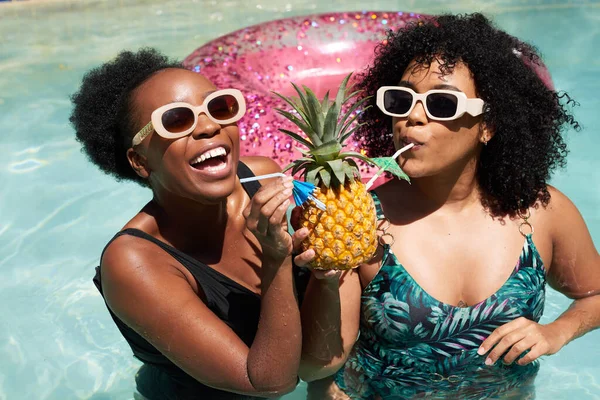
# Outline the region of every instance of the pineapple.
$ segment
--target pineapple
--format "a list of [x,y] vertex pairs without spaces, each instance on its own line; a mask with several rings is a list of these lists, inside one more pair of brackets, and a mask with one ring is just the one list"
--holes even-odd
[[377,245],[376,223],[377,218],[373,200],[361,180],[359,169],[353,157],[369,162],[373,161],[358,152],[342,152],[345,142],[359,126],[351,127],[357,116],[350,118],[351,114],[367,100],[367,97],[356,102],[340,117],[341,107],[360,92],[358,90],[346,96],[350,73],[342,82],[334,101],[330,101],[328,91],[321,103],[309,88],[304,87],[304,92],[292,83],[299,96],[297,100],[275,93],[295,110],[298,116],[281,109],[276,110],[296,125],[306,134],[306,139],[298,134],[285,129],[279,130],[309,149],[301,150],[303,157],[290,163],[284,170],[292,169],[293,175],[301,173],[305,181],[314,184],[316,188],[313,196],[326,205],[325,210],[320,209],[310,202],[305,203],[301,214],[300,225],[309,229],[309,235],[302,244],[303,251],[311,248],[316,252],[311,267],[320,270],[339,269],[344,270],[354,268],[367,261],[374,255]]

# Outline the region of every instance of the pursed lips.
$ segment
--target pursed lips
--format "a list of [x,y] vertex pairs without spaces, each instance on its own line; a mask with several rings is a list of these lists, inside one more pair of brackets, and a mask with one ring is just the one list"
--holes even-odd
[[424,143],[422,142],[420,142],[412,138],[407,137],[403,137],[400,142],[406,145],[410,144],[414,144],[414,146],[409,150],[415,150],[420,147],[424,145]]

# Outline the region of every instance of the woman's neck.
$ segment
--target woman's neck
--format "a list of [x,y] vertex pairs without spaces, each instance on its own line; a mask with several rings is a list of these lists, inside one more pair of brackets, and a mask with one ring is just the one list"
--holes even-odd
[[229,218],[228,211],[228,204],[237,201],[235,192],[231,196],[213,204],[203,204],[192,200],[174,196],[169,194],[156,195],[144,210],[154,218],[159,234],[174,246],[181,250],[192,249],[198,250],[211,247],[215,249],[222,246]]
[[465,164],[447,170],[432,176],[423,177],[412,180],[412,185],[417,195],[421,198],[423,206],[432,209],[446,210],[450,212],[459,212],[481,202],[481,192],[476,177],[476,160],[471,160]]

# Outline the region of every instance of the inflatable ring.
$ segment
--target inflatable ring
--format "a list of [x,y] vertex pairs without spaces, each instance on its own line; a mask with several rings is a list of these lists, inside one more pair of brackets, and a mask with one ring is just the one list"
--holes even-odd
[[[270,157],[283,167],[300,156],[293,141],[277,130],[283,128],[298,131],[294,125],[274,111],[275,108],[289,108],[270,91],[275,91],[288,96],[295,94],[290,82],[308,86],[321,98],[328,89],[335,93],[344,76],[351,72],[359,72],[369,65],[374,53],[375,46],[385,40],[387,30],[402,28],[406,23],[421,18],[421,14],[396,12],[347,12],[310,15],[267,22],[242,29],[213,40],[197,49],[184,60],[184,66],[204,75],[218,87],[239,89],[246,95],[248,110],[244,118],[238,122],[241,144],[240,155],[260,155]],[[361,165],[361,174],[363,179],[369,178],[376,171],[367,165]],[[350,140],[347,147],[353,151],[361,151],[358,143]]]
[[[373,57],[375,46],[385,41],[387,31],[400,29],[410,22],[426,16],[421,14],[398,12],[365,12],[330,13],[296,17],[267,22],[242,29],[220,37],[198,48],[184,60],[184,67],[203,74],[218,87],[239,89],[245,94],[248,107],[245,117],[238,122],[241,142],[240,155],[260,155],[270,157],[283,167],[300,156],[293,141],[277,129],[282,128],[297,131],[297,127],[274,111],[275,108],[290,108],[270,92],[276,91],[287,96],[295,94],[290,82],[309,87],[321,98],[328,89],[335,93],[344,76],[351,72],[360,72],[369,65]],[[531,66],[549,88],[554,89],[547,69],[542,64]],[[369,179],[376,171],[368,165],[360,163],[362,179]],[[348,150],[361,151],[359,143],[349,140]]]

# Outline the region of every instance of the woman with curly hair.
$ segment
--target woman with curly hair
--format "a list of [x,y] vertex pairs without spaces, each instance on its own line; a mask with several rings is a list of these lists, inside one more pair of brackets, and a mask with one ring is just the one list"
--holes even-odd
[[[137,388],[136,399],[248,399],[279,396],[295,388],[301,349],[300,316],[295,294],[291,255],[293,241],[284,224],[292,185],[291,179],[277,179],[262,186],[255,182],[240,184],[240,178],[280,171],[279,166],[270,159],[259,157],[239,158],[239,135],[236,123],[245,112],[245,97],[237,90],[216,87],[203,76],[185,69],[152,49],[143,49],[137,52],[122,52],[116,59],[88,72],[80,89],[73,97],[74,108],[71,118],[77,137],[92,162],[117,179],[134,181],[152,189],[152,199],[106,244],[94,281],[102,294],[117,326],[131,347],[135,356],[144,363],[136,377]],[[307,232],[297,232],[293,240],[301,240]]]
[[[373,194],[380,218],[381,246],[372,262],[344,274],[313,272],[302,308],[304,344],[299,376],[310,382],[309,398],[393,399],[434,398],[471,399],[514,396],[520,400],[531,395],[540,356],[556,353],[568,342],[600,325],[600,257],[579,211],[565,195],[547,184],[552,170],[564,164],[567,150],[561,133],[567,127],[579,128],[566,106],[571,101],[545,85],[532,68],[540,62],[532,47],[494,27],[483,15],[477,14],[462,16],[446,15],[424,20],[389,34],[388,41],[377,49],[375,60],[357,85],[371,100],[372,107],[362,112],[359,134],[371,156],[385,156],[406,145],[414,145],[397,160],[412,182],[392,180],[378,187]],[[538,324],[543,311],[546,283],[573,300],[572,306],[551,324]]]

